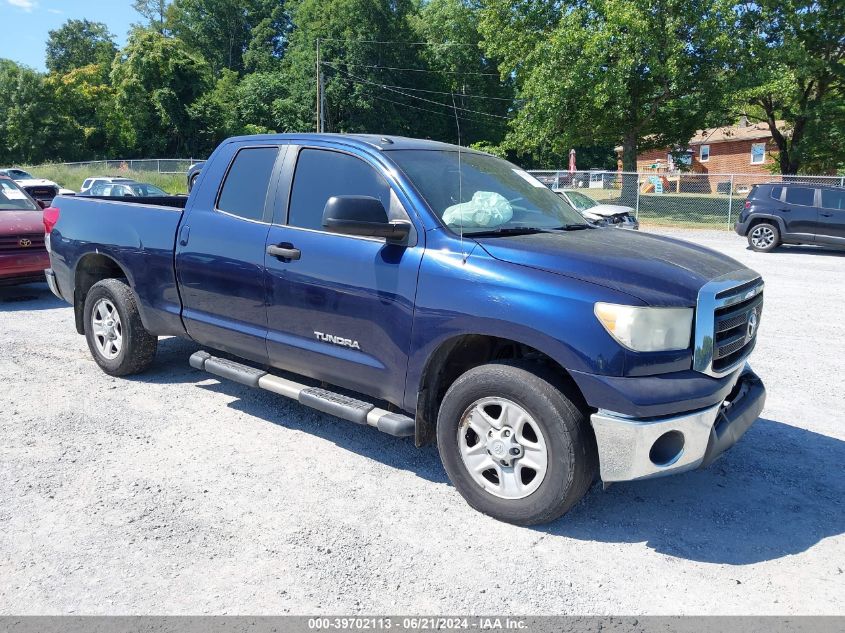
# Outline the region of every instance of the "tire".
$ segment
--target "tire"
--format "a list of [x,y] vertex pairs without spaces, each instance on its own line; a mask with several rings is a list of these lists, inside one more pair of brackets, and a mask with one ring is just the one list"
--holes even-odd
[[141,372],[149,367],[155,356],[158,339],[146,330],[141,321],[134,295],[125,281],[117,279],[106,279],[93,285],[86,296],[83,312],[86,339],[93,358],[104,372],[112,376],[124,376]]
[[[551,521],[563,515],[584,496],[595,478],[598,468],[597,450],[585,407],[577,393],[551,372],[534,363],[519,361],[487,364],[467,371],[454,382],[445,395],[440,408],[437,427],[437,443],[442,462],[451,481],[471,507],[496,519],[518,525],[533,525]],[[515,449],[523,454],[510,460],[509,466],[497,465],[473,476],[467,464],[473,464],[477,474],[486,464]],[[500,428],[489,428],[485,440],[480,437],[487,419],[495,420],[498,412]],[[545,469],[530,466],[541,461],[542,444],[545,448]],[[471,444],[473,437],[478,437],[479,444]],[[510,422],[501,423],[509,415]]]
[[749,231],[748,236],[748,242],[751,249],[758,252],[770,252],[780,245],[780,232],[776,225],[766,222],[760,222],[752,227]]

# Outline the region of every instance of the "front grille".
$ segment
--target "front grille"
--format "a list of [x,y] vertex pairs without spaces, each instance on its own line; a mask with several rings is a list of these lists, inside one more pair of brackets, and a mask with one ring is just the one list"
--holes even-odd
[[750,298],[728,306],[716,309],[714,317],[714,338],[713,369],[718,372],[731,368],[750,354],[755,344],[763,307],[763,295],[761,289],[758,294]]
[[4,252],[15,251],[27,252],[37,250],[44,250],[45,247],[44,234],[19,234],[17,235],[4,235],[0,236],[0,251]]
[[754,273],[745,269],[708,283],[700,290],[696,314],[696,323],[694,359],[694,369],[715,376],[723,376],[740,366],[751,353],[755,346],[763,309],[763,281]]

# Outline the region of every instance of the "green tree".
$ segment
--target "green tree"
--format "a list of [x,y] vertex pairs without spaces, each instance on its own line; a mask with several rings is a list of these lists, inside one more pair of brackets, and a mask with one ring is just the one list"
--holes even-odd
[[[420,49],[421,58],[429,72],[422,75],[431,88],[454,95],[460,121],[462,141],[467,144],[482,142],[495,144],[503,139],[513,102],[513,82],[508,75],[503,81],[498,75],[497,60],[488,58],[481,47],[481,35],[479,31],[480,10],[479,3],[471,0],[432,0],[423,5],[418,15],[412,16],[412,24],[420,40],[431,44]],[[455,140],[455,112],[445,108],[436,108],[444,111],[445,119],[441,135],[446,140]],[[404,75],[405,83],[417,84],[419,75],[409,73]],[[451,95],[437,95],[436,100],[451,104]]]
[[[738,108],[767,123],[778,148],[778,164],[781,174],[795,174],[806,164],[816,170],[826,171],[842,164],[845,152],[845,122],[842,115],[845,103],[845,4],[841,0],[761,0],[737,6],[737,31],[742,37],[735,37],[737,66],[733,75],[737,81],[740,98]],[[779,121],[785,121],[786,129],[778,128]]]
[[481,28],[487,52],[503,60],[500,66],[503,76],[515,75],[521,104],[508,137],[509,146],[522,152],[552,151],[563,157],[570,147],[591,146],[621,142],[624,170],[635,170],[637,153],[645,148],[688,143],[695,130],[707,124],[722,103],[725,59],[728,48],[728,12],[715,0],[656,0],[647,4],[636,0],[571,0],[565,2],[490,0],[482,14]]
[[418,87],[422,80],[409,78],[407,72],[395,68],[426,68],[417,46],[409,45],[416,37],[409,20],[415,7],[410,0],[336,0],[328,12],[321,0],[300,0],[293,7],[293,22],[296,26],[283,62],[284,75],[288,84],[288,93],[279,110],[281,128],[293,130],[314,130],[316,125],[316,42],[320,37],[326,131],[387,133],[428,136],[443,122],[443,107],[406,96],[417,92],[380,86]]
[[61,146],[54,144],[55,160],[73,161],[112,157],[122,150],[119,137],[120,121],[115,109],[115,94],[109,82],[108,68],[100,64],[93,64],[74,69],[65,74],[51,73],[45,80],[45,87],[53,102],[52,114],[60,121],[63,128],[70,131],[69,142]]
[[245,59],[250,60],[252,69],[259,68],[265,69],[269,60],[282,56],[289,22],[281,0],[175,0],[168,9],[167,26],[172,34],[182,39],[190,49],[207,60],[213,72],[217,73],[224,68],[241,72],[245,70]]
[[6,59],[0,59],[0,84],[5,88],[0,93],[0,163],[34,163],[59,159],[63,150],[72,145],[74,138],[72,127],[68,126],[68,121],[60,115],[54,105],[54,97],[45,84],[44,75]]
[[121,141],[136,154],[149,156],[191,153],[197,121],[191,107],[210,86],[210,75],[208,67],[204,60],[188,51],[184,43],[177,38],[166,37],[155,31],[136,29],[130,36],[128,43],[115,61],[111,74],[112,85],[115,91],[116,110],[122,123]]
[[74,69],[93,64],[110,64],[117,52],[117,48],[112,35],[105,24],[84,20],[69,20],[59,29],[49,31],[46,54],[46,65],[49,71],[64,74]]
[[166,34],[165,24],[169,0],[133,0],[133,8],[147,20],[149,27],[163,35]]

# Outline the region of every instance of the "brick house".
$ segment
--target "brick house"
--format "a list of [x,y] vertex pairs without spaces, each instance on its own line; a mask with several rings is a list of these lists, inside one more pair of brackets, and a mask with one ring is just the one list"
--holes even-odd
[[[708,186],[714,193],[723,179],[716,174],[746,174],[756,176],[755,180],[764,180],[771,176],[772,165],[776,163],[778,150],[768,125],[764,123],[750,123],[744,118],[738,125],[701,130],[690,140],[685,156],[686,167],[680,170],[701,175],[701,188]],[[679,167],[669,148],[646,150],[637,156],[637,171],[658,174],[677,173]],[[617,148],[618,170],[622,171],[621,158],[621,146]],[[777,121],[778,129],[784,129],[784,122]],[[714,176],[705,178],[709,173]]]

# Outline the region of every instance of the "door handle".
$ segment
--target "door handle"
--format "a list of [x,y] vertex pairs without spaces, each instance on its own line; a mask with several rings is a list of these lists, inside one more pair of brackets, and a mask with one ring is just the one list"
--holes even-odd
[[830,213],[821,213],[820,215],[823,217],[830,217],[834,214]]
[[779,210],[779,211],[784,213],[789,212],[792,210],[788,208],[783,208]]
[[299,260],[301,257],[301,252],[299,249],[295,248],[288,244],[284,244],[280,245],[269,245],[266,249],[266,253],[277,258],[285,260]]
[[187,246],[189,241],[190,227],[185,224],[180,231],[179,242],[180,246]]

